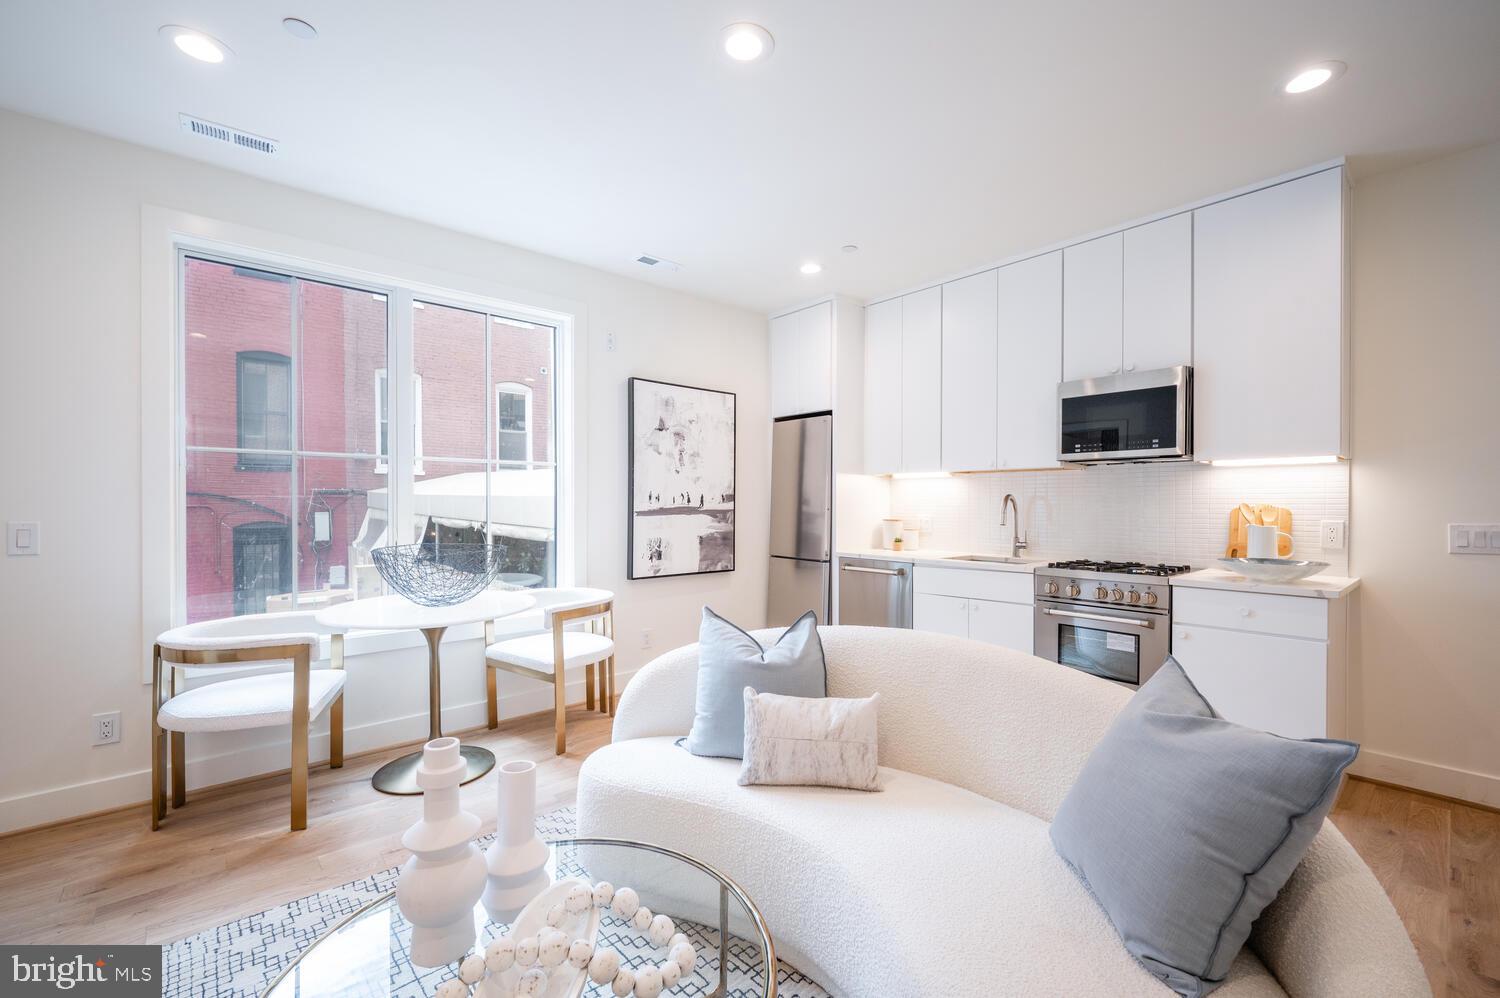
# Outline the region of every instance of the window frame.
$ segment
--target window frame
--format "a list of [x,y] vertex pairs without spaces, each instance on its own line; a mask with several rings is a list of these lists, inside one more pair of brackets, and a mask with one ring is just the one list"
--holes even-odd
[[[445,302],[555,329],[552,465],[556,466],[557,585],[576,586],[586,571],[588,534],[582,497],[589,494],[588,396],[580,389],[588,383],[588,308],[581,299],[510,285],[476,271],[470,253],[437,260],[407,256],[404,240],[376,240],[374,252],[323,241],[324,229],[288,221],[296,231],[277,231],[148,203],[141,206],[140,328],[141,338],[140,420],[143,432],[140,460],[141,571],[139,681],[149,685],[152,676],[151,637],[186,620],[182,563],[186,528],[180,498],[185,488],[184,414],[185,306],[180,285],[180,255],[184,252],[251,267],[297,273],[310,279],[377,290],[386,295],[394,320],[395,348],[388,363],[409,372],[412,300]],[[421,638],[410,632],[372,632],[352,635],[345,643],[346,655],[421,647]],[[487,272],[500,272],[507,258],[497,251],[482,251],[494,265]],[[481,637],[481,628],[453,628],[449,637]],[[392,497],[393,507],[410,502],[410,487]],[[402,433],[392,441],[399,453]],[[397,410],[397,420],[411,415]]]

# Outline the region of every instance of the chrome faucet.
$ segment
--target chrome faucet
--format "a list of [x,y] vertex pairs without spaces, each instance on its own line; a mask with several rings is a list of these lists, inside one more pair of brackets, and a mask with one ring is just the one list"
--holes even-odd
[[1007,504],[1015,514],[1015,523],[1013,529],[1013,546],[1012,557],[1019,558],[1022,551],[1029,547],[1021,531],[1021,517],[1015,496],[1007,492],[1002,501],[1002,514],[1000,523],[1002,527],[1007,525],[1006,508]]

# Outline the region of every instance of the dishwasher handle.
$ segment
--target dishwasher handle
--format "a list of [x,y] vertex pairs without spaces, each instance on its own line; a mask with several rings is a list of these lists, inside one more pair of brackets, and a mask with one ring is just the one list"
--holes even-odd
[[889,576],[904,576],[906,572],[905,568],[891,569],[876,568],[848,565],[842,565],[842,571]]

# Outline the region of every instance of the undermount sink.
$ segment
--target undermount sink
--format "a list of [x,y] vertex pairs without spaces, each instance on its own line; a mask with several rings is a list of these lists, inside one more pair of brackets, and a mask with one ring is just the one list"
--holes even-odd
[[991,555],[971,555],[954,556],[945,560],[1008,564],[1021,565],[1030,563],[1028,559],[1007,556]]

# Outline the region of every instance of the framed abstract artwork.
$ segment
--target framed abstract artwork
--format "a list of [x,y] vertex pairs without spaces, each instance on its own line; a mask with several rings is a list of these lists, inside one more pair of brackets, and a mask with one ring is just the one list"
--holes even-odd
[[643,579],[735,571],[736,395],[731,393],[631,377],[628,383],[629,435],[629,478],[628,579]]

